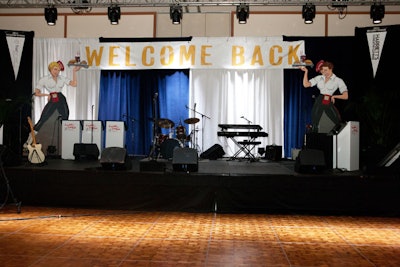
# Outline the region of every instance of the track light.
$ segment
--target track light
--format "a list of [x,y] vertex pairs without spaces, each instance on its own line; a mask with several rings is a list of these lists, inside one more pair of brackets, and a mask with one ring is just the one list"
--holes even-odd
[[241,5],[237,6],[236,12],[236,16],[238,20],[239,24],[246,24],[249,17],[249,5],[243,4],[239,4]]
[[170,19],[172,20],[172,24],[179,25],[182,18],[182,6],[178,5],[171,5],[170,8]]
[[370,17],[372,20],[374,24],[379,24],[381,23],[383,18],[385,14],[385,6],[381,4],[379,4],[373,3],[375,4],[371,5],[370,13]]
[[303,5],[302,12],[302,18],[304,19],[304,23],[307,24],[312,24],[315,17],[316,12],[316,8],[314,4],[310,3],[306,3],[308,4]]
[[53,6],[45,8],[44,12],[45,14],[45,19],[48,25],[50,26],[54,26],[56,24],[57,16],[57,9]]
[[117,25],[119,22],[119,18],[120,20],[121,14],[120,7],[118,6],[112,6],[108,7],[108,17],[111,23],[111,25]]

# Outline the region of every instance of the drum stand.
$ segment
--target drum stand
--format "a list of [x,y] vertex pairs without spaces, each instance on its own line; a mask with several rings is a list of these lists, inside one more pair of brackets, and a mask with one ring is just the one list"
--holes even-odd
[[7,203],[9,196],[11,197],[14,202],[11,204],[15,204],[17,209],[17,213],[21,213],[21,202],[18,202],[14,195],[8,179],[5,173],[3,165],[2,157],[3,151],[6,149],[1,148],[0,155],[0,164],[1,174],[4,179],[6,187],[6,192],[4,202],[0,207],[1,210]]

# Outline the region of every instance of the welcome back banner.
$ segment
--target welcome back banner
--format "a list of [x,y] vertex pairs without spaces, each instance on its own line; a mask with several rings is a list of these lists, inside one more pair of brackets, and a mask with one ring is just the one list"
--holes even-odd
[[177,42],[121,42],[103,43],[93,40],[80,47],[82,60],[86,60],[91,68],[106,69],[259,69],[274,68],[279,69],[288,68],[292,68],[292,63],[300,61],[300,57],[305,51],[304,41],[295,41],[289,42],[262,37],[258,38],[241,37],[221,38],[195,37],[191,41]]

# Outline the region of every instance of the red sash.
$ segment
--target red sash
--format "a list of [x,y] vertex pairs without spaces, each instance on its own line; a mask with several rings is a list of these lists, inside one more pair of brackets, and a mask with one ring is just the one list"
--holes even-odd
[[322,102],[323,105],[329,105],[331,102],[331,97],[333,96],[327,95],[323,95]]
[[50,101],[54,103],[59,102],[59,100],[58,93],[56,92],[51,92],[50,95],[51,96]]

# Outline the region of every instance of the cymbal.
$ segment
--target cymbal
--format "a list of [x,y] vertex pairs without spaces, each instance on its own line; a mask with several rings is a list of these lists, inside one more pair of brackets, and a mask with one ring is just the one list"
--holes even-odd
[[174,122],[173,122],[170,120],[165,118],[161,118],[157,121],[159,126],[159,127],[164,128],[170,128],[174,127]]
[[194,124],[200,121],[198,118],[189,118],[183,121],[186,123],[189,124]]

